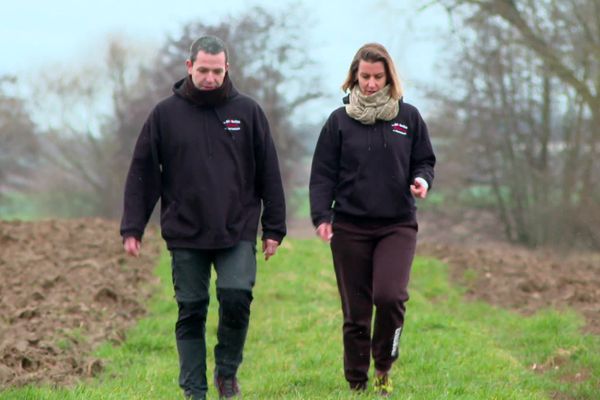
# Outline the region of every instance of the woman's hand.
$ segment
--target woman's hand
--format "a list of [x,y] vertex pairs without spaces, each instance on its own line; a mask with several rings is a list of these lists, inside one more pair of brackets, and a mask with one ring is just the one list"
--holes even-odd
[[[413,185],[410,185],[410,188],[412,195],[418,198],[425,199],[427,195],[428,190],[427,183],[423,178],[415,178]],[[425,184],[422,183],[424,182]]]
[[332,229],[332,225],[333,224],[324,222],[319,225],[316,230],[316,234],[324,241],[329,243],[333,235]]

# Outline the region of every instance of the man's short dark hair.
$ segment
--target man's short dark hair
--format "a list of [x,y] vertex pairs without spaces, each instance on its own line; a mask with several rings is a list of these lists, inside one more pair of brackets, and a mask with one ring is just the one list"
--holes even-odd
[[190,61],[193,63],[195,60],[199,51],[202,51],[206,53],[215,55],[224,52],[225,54],[225,61],[228,62],[228,51],[224,41],[219,38],[215,36],[207,35],[195,40],[191,46],[190,51]]

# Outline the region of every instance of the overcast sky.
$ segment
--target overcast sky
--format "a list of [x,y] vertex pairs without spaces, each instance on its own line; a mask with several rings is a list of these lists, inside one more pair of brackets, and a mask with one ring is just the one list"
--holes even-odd
[[96,49],[111,35],[117,35],[154,51],[160,46],[168,34],[175,35],[184,24],[191,21],[217,22],[229,15],[233,16],[251,6],[260,5],[266,8],[303,6],[308,19],[305,30],[307,37],[315,46],[313,56],[319,66],[325,93],[341,96],[340,86],[352,57],[358,48],[366,42],[375,41],[384,44],[392,54],[405,84],[406,100],[427,111],[427,101],[416,84],[441,83],[438,68],[442,63],[441,52],[445,45],[443,39],[448,32],[446,15],[440,7],[432,7],[419,12],[422,1],[398,0],[394,1],[342,0],[267,1],[255,0],[186,1],[174,0],[110,0],[89,2],[77,0],[14,0],[3,4],[0,16],[0,48],[2,52],[0,74],[16,74],[25,79],[33,79],[37,71],[68,65],[89,62],[96,56],[103,56]]

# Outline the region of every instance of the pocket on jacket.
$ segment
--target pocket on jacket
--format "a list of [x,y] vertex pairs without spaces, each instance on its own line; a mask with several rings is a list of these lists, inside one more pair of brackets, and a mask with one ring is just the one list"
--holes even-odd
[[[362,211],[364,215],[378,217],[395,217],[403,213],[403,198],[408,187],[404,173],[398,169],[390,155],[388,155],[382,159],[371,158],[366,164],[362,166],[353,185],[352,190],[348,199],[352,205]],[[372,165],[376,163],[383,163],[384,167]]]
[[201,217],[196,211],[201,209],[200,204],[193,208],[174,202],[169,205],[169,206],[163,215],[161,215],[161,228],[164,238],[186,238],[194,236],[200,231],[203,222]]

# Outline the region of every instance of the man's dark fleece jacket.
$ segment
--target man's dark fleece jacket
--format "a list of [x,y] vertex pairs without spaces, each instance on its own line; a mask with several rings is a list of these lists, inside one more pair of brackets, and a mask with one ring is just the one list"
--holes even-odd
[[415,220],[415,202],[410,190],[410,186],[416,177],[424,178],[431,189],[434,175],[435,156],[430,141],[426,125],[417,109],[401,99],[398,115],[391,121],[378,120],[372,125],[366,125],[348,116],[344,107],[340,107],[332,113],[326,122],[320,134],[313,159],[310,183],[311,216],[315,227],[324,222],[330,222],[334,219],[348,221],[407,222]]
[[214,91],[200,91],[194,87],[190,76],[174,84],[173,95],[160,102],[150,114],[139,135],[125,186],[124,211],[121,224],[121,234],[124,238],[132,236],[140,240],[157,200],[161,198],[161,231],[169,249],[178,248],[214,249],[234,246],[241,240],[255,242],[262,203],[263,207],[262,219],[263,237],[281,242],[286,233],[284,196],[276,152],[267,120],[260,106],[252,99],[238,92],[226,75],[222,87]]

